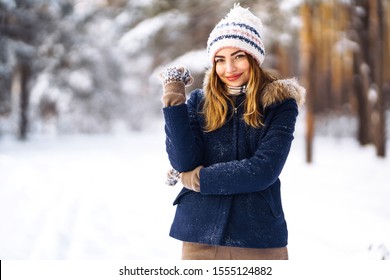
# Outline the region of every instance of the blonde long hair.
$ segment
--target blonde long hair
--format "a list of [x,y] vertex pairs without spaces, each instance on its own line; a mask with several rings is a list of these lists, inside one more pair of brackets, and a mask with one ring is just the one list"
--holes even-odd
[[[213,131],[223,126],[228,118],[229,107],[228,103],[234,106],[233,100],[226,95],[226,86],[219,78],[216,72],[216,64],[214,63],[205,85],[205,97],[202,112],[205,119],[205,125],[204,129],[207,133]],[[246,99],[244,103],[244,109],[245,107],[243,118],[247,125],[257,128],[263,126],[262,103],[262,92],[266,85],[277,79],[276,73],[263,70],[252,56],[247,54],[246,56],[250,66],[250,76],[247,85]]]

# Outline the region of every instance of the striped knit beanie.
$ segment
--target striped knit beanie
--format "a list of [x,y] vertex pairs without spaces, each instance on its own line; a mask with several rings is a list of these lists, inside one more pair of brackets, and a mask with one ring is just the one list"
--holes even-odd
[[265,57],[265,49],[260,34],[262,28],[262,24],[261,20],[249,11],[249,9],[242,8],[237,2],[224,19],[221,20],[215,27],[210,34],[207,43],[207,50],[211,64],[213,64],[216,53],[223,48],[230,47],[234,47],[240,49],[253,56],[261,66]]

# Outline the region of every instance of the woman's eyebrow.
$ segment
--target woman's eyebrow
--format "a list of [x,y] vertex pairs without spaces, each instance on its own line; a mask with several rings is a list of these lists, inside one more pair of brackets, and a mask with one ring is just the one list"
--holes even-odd
[[[236,51],[230,54],[230,56],[233,56],[241,52],[245,53],[243,52],[245,51],[239,50],[237,51]],[[216,55],[215,58],[225,58],[225,56],[221,55]]]
[[241,52],[245,52],[241,50],[239,50],[234,52],[229,56],[233,56]]

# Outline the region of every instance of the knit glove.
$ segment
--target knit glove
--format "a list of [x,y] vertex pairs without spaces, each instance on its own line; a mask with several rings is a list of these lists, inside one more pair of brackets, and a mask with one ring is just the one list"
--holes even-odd
[[174,169],[172,167],[167,173],[167,180],[166,178],[165,184],[172,186],[176,185],[176,184],[180,179],[180,173]]
[[200,192],[200,171],[203,166],[198,166],[198,167],[191,171],[187,172],[182,172],[180,177],[181,179],[181,181],[185,188],[192,190],[196,192]]
[[193,78],[190,73],[188,69],[184,67],[170,67],[165,70],[159,75],[162,80],[163,88],[164,93],[161,99],[165,107],[169,106],[173,106],[182,104],[186,101],[185,92],[185,87],[190,86],[193,82]]

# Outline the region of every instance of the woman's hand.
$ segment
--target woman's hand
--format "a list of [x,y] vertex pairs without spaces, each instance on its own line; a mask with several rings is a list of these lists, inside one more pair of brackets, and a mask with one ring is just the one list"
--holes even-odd
[[164,86],[170,83],[181,82],[186,86],[190,86],[193,82],[194,80],[190,73],[190,71],[186,68],[182,66],[177,66],[179,67],[174,66],[176,67],[171,67],[164,70],[160,75],[161,78]]
[[163,87],[164,92],[162,97],[162,101],[165,107],[178,105],[182,104],[186,101],[185,92],[185,87],[191,85],[194,80],[190,73],[188,69],[184,67],[171,67],[164,70],[161,74],[160,72],[160,77],[162,81]]
[[186,172],[182,172],[180,176],[182,184],[183,184],[185,188],[192,190],[196,192],[200,192],[200,176],[199,174],[202,167],[203,169],[203,166],[198,166],[198,167],[191,171]]

